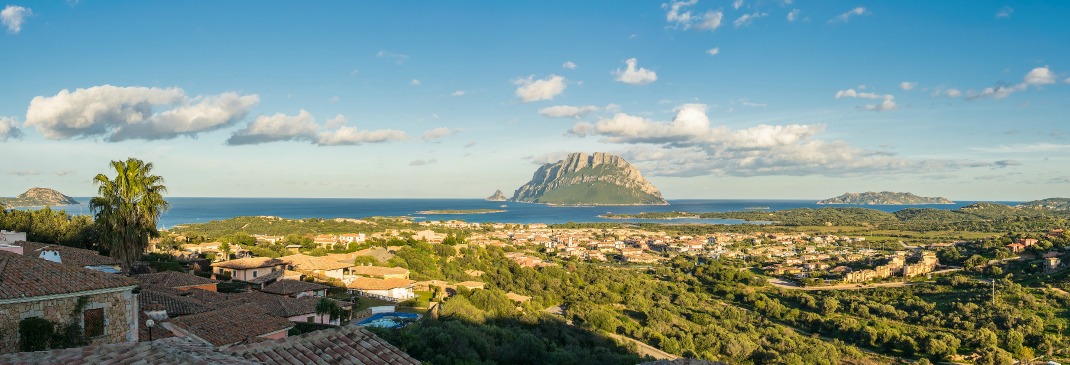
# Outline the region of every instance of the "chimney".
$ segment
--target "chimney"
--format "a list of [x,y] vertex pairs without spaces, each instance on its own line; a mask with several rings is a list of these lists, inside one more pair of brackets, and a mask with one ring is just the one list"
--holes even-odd
[[58,250],[50,249],[46,249],[41,251],[39,258],[57,263],[62,263],[62,259]]
[[146,315],[155,321],[159,321],[166,320],[168,316],[165,306],[155,303],[151,303],[144,306],[143,310]]
[[16,245],[12,245],[4,243],[0,243],[0,251],[6,251],[14,253],[21,255],[23,254],[23,247]]

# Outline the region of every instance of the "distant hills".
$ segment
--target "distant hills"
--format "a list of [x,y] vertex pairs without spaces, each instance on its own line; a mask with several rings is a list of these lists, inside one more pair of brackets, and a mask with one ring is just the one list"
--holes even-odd
[[954,202],[948,199],[940,197],[921,197],[908,192],[884,192],[846,193],[837,197],[818,201],[817,204],[842,204],[865,205],[912,205],[935,204],[954,204]]
[[1070,198],[1049,198],[1045,199],[1027,202],[1019,205],[1016,207],[1027,209],[1062,211],[1070,211]]
[[53,206],[79,204],[76,200],[53,189],[36,187],[30,189],[14,198],[0,198],[0,205],[7,207]]
[[640,172],[621,157],[605,153],[597,152],[591,155],[583,153],[570,153],[566,159],[551,164],[547,163],[540,167],[529,182],[517,189],[510,201],[540,203],[554,205],[668,205],[659,190],[641,176]]

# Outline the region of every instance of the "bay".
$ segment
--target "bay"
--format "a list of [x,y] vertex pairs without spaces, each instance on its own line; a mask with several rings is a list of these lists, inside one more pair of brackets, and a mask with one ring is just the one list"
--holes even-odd
[[[680,224],[740,224],[744,221],[727,219],[684,219],[662,220],[634,219],[607,219],[598,216],[608,213],[627,214],[678,211],[696,213],[738,211],[759,207],[766,208],[771,211],[797,208],[860,207],[892,212],[908,208],[932,208],[950,210],[973,204],[977,201],[960,201],[955,204],[929,205],[819,205],[813,200],[709,199],[692,199],[670,200],[669,205],[631,206],[584,206],[572,207],[550,206],[540,204],[505,202],[491,202],[480,199],[378,199],[356,198],[234,198],[168,197],[171,208],[160,218],[160,228],[167,228],[182,224],[207,222],[241,216],[274,216],[291,219],[310,218],[361,218],[377,216],[407,217],[416,221],[435,220],[462,220],[468,222],[529,223],[606,222],[658,222]],[[505,210],[504,212],[480,214],[419,214],[423,210],[471,210],[475,209]],[[81,204],[52,207],[56,210],[65,210],[72,214],[89,214],[88,197],[75,197]],[[1021,202],[995,202],[1000,204],[1015,205]]]

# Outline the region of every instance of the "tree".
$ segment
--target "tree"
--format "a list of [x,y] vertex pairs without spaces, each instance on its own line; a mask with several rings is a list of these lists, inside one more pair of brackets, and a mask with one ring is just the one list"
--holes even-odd
[[98,188],[98,196],[91,199],[90,207],[100,228],[102,243],[109,248],[111,256],[119,260],[124,272],[128,272],[146,249],[150,237],[158,237],[157,223],[161,214],[169,208],[169,204],[162,197],[167,190],[162,177],[151,174],[154,165],[135,158],[129,158],[125,161],[111,161],[111,167],[117,172],[114,180],[103,174],[99,174],[93,179]]

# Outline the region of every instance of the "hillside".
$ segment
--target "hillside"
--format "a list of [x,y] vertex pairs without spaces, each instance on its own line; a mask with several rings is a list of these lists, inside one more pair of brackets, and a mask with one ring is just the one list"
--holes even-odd
[[840,196],[823,200],[817,202],[817,204],[842,204],[865,205],[908,205],[931,204],[954,204],[954,202],[945,198],[939,197],[921,197],[908,192],[904,193],[898,192],[886,192],[846,193]]
[[511,201],[527,202],[557,205],[663,205],[667,204],[660,191],[641,176],[638,170],[621,157],[609,154],[597,152],[591,155],[580,153],[569,154],[567,158],[552,164],[545,164],[536,171],[531,181],[517,189]]
[[80,204],[76,200],[57,191],[52,189],[35,187],[30,189],[14,198],[0,198],[0,205],[7,207],[53,206]]
[[1048,198],[1045,199],[1027,202],[1019,205],[1017,207],[1025,209],[1045,210],[1062,211],[1070,211],[1070,198]]

